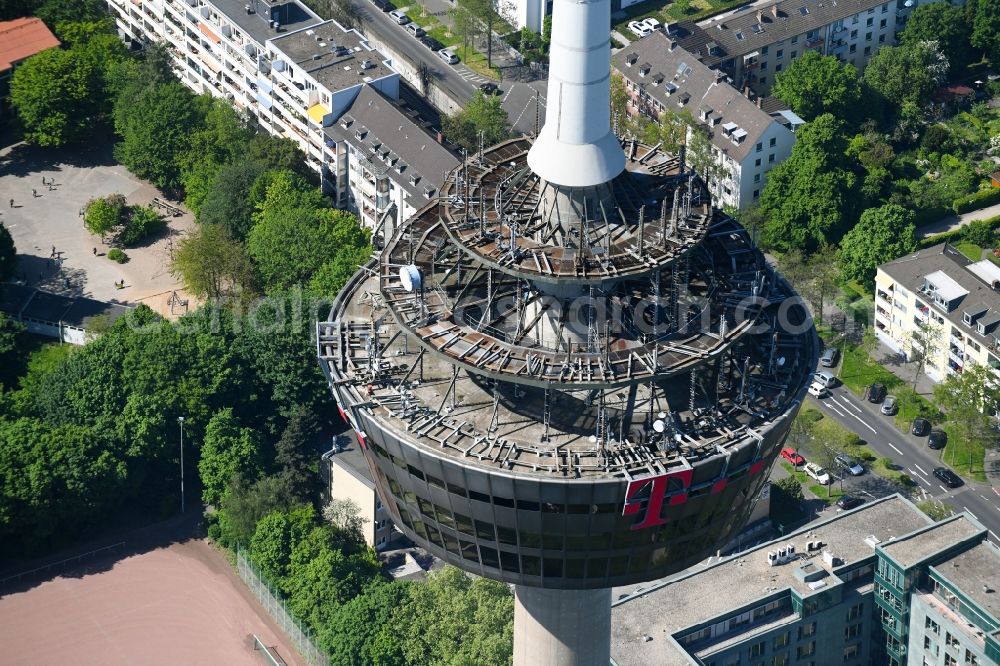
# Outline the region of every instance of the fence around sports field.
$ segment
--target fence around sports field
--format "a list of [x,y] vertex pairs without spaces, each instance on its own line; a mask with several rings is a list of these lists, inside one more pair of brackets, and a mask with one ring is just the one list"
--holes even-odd
[[314,645],[310,632],[298,622],[287,608],[282,596],[269,582],[240,548],[237,553],[237,566],[238,574],[268,613],[291,641],[302,656],[311,666],[329,666],[329,661],[326,655]]

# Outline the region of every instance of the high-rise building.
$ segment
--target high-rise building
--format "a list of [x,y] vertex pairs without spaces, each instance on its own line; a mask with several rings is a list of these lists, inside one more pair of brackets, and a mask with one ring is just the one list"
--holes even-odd
[[995,588],[1000,565],[1000,550],[988,540],[988,530],[966,513],[935,523],[905,498],[895,495],[809,525],[782,538],[653,585],[614,602],[612,660],[614,666],[753,666],[759,664],[809,666],[901,666],[995,664],[1000,660],[1000,605]]
[[320,359],[345,419],[354,426],[384,505],[399,528],[432,554],[470,572],[515,584],[514,664],[607,664],[610,656],[611,587],[661,577],[697,563],[745,525],[806,390],[818,349],[808,312],[738,224],[713,207],[705,185],[675,156],[631,140],[620,143],[610,126],[609,0],[584,3],[555,0],[546,124],[536,139],[515,139],[484,149],[450,172],[430,202],[386,237],[380,256],[349,280],[317,333]]

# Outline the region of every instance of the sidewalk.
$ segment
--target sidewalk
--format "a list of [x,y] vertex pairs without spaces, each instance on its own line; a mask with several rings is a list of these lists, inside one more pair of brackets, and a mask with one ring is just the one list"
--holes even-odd
[[935,222],[917,228],[916,233],[918,239],[958,229],[967,224],[974,221],[988,219],[996,216],[1000,216],[1000,204],[996,204],[991,206],[959,215],[948,215]]
[[[422,5],[429,14],[433,16],[450,30],[454,29],[454,22],[450,12],[456,5],[448,0],[415,0],[416,4]],[[493,66],[502,69],[519,68],[523,65],[510,54],[508,45],[504,43],[498,34],[493,32],[493,45],[492,62]],[[486,56],[486,47],[481,38],[473,40],[474,47]]]

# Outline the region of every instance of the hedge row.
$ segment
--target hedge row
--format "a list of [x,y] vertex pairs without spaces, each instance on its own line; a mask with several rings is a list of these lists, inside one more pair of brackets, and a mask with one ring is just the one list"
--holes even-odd
[[[964,226],[957,229],[927,237],[919,241],[918,245],[918,249],[922,249],[936,245],[944,242],[955,243],[962,239],[965,227]],[[976,221],[974,222],[987,225],[994,230],[1000,229],[1000,215]]]
[[1000,188],[993,188],[955,199],[952,205],[952,209],[956,215],[971,211],[980,209],[1000,202]]

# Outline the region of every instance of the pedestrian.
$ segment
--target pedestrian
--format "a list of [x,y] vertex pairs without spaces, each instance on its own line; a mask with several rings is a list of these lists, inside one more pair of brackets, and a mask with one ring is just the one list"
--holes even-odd
[[33,198],[36,197],[37,197],[37,193],[35,189],[33,188],[32,187],[32,192]]
[[47,184],[46,182],[46,178],[43,174],[42,179],[42,183],[43,185]]
[[14,206],[14,199],[12,198],[9,200],[10,208],[13,208]]
[[56,254],[56,247],[53,245],[51,249],[51,255],[49,255],[54,257]]
[[48,190],[51,191],[55,190],[54,189],[53,185],[51,184],[48,185]]
[[93,255],[96,256],[97,256],[98,252],[96,247],[94,247],[93,250]]

